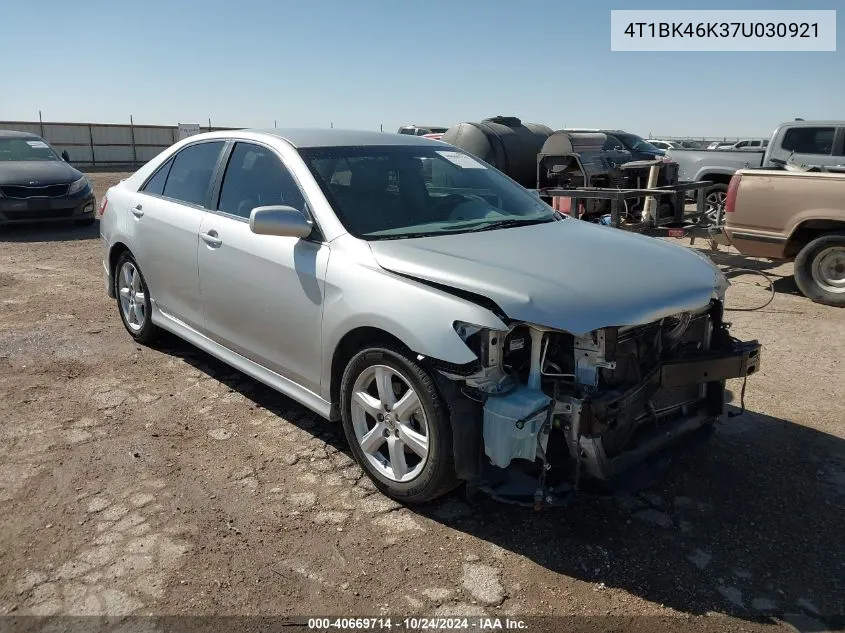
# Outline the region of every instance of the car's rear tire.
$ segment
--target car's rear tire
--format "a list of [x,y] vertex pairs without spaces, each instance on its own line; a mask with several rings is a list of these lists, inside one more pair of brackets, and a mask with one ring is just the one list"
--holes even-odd
[[449,409],[430,375],[404,352],[396,348],[384,346],[365,349],[351,358],[344,372],[341,383],[341,412],[344,431],[354,457],[380,491],[406,504],[424,503],[451,491],[458,483],[455,474]]
[[794,276],[797,286],[803,294],[814,302],[837,307],[845,307],[845,230],[823,235],[810,242],[799,251],[794,263]]
[[159,335],[159,328],[152,323],[151,314],[151,301],[148,287],[139,267],[131,253],[127,251],[120,255],[114,269],[113,282],[117,305],[122,321],[126,329],[135,341],[144,344],[150,343]]

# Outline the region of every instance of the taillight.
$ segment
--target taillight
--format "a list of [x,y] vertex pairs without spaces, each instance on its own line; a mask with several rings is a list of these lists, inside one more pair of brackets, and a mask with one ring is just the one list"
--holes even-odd
[[98,214],[101,218],[104,215],[108,201],[107,196],[107,194],[103,196],[99,209]]
[[741,174],[735,174],[730,180],[727,192],[725,204],[725,212],[730,213],[734,212],[738,189],[741,178]]

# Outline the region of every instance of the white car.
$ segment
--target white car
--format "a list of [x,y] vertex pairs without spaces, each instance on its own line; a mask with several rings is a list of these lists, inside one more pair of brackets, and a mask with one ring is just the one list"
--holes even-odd
[[720,146],[720,149],[763,149],[768,146],[768,139],[745,139],[732,143],[723,145],[725,146]]
[[104,283],[131,338],[143,344],[164,328],[343,427],[355,458],[380,490],[406,503],[425,502],[449,491],[463,480],[482,486],[500,485],[512,474],[532,477],[529,499],[539,490],[543,499],[570,474],[608,480],[682,435],[713,423],[724,411],[724,379],[745,376],[757,370],[759,343],[738,344],[721,320],[727,280],[704,254],[663,241],[562,216],[505,175],[455,147],[419,136],[335,130],[288,130],[211,132],[181,140],[106,193],[100,222]]
[[647,139],[646,142],[658,148],[664,150],[677,149],[681,149],[684,147],[680,143],[673,141],[667,141],[651,139]]

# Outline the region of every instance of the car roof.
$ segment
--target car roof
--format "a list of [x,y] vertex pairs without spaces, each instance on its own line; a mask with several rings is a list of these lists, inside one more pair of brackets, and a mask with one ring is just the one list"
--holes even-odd
[[805,120],[803,121],[788,121],[781,123],[778,127],[790,126],[793,127],[812,127],[820,125],[833,126],[841,126],[845,125],[845,120]]
[[39,139],[42,138],[35,134],[27,132],[12,130],[0,130],[0,138],[30,138]]
[[297,148],[336,147],[357,146],[412,145],[434,145],[442,147],[441,142],[419,136],[403,135],[394,133],[337,129],[312,129],[304,128],[292,129],[274,128],[270,129],[252,129],[247,131],[254,133],[275,136],[284,140]]

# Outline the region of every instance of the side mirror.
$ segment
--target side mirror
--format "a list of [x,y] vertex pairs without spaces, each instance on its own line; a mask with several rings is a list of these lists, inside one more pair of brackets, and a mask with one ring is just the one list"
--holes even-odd
[[249,223],[251,231],[256,234],[303,238],[311,234],[313,227],[313,223],[305,217],[303,213],[291,206],[265,206],[254,208],[251,213]]
[[70,157],[67,151],[68,150],[63,150],[61,154],[62,159],[66,162],[70,162]]

